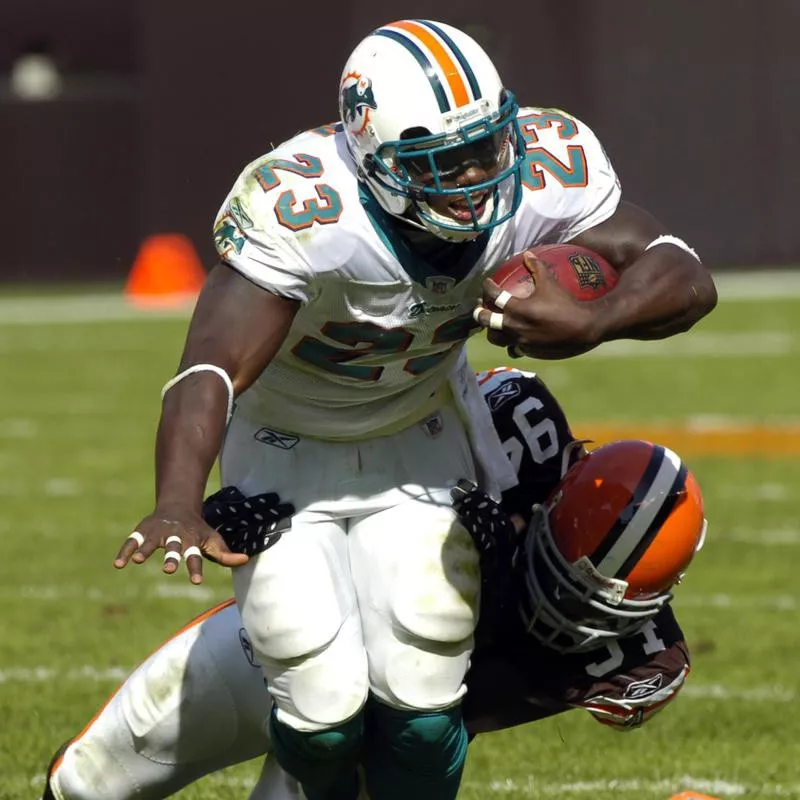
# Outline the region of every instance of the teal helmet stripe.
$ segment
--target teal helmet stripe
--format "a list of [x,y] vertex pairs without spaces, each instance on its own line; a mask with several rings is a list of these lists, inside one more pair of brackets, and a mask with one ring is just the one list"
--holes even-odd
[[467,59],[452,39],[442,28],[430,21],[421,19],[416,19],[415,22],[432,31],[442,39],[447,45],[463,71],[466,77],[472,93],[474,100],[480,99],[482,95],[477,79]]
[[403,45],[414,57],[420,65],[428,78],[437,100],[439,106],[439,110],[443,113],[450,111],[451,107],[444,89],[434,67],[423,51],[412,41],[397,31],[384,29],[379,29],[374,32],[374,35],[387,37]]

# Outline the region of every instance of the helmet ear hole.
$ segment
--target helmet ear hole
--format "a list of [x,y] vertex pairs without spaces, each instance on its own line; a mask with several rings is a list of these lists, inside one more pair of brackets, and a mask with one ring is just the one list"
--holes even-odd
[[370,177],[374,177],[376,173],[376,169],[375,158],[374,154],[370,153],[366,153],[363,158],[362,165],[365,174]]
[[400,134],[400,139],[405,140],[429,136],[432,135],[430,130],[423,126],[417,126],[404,129]]

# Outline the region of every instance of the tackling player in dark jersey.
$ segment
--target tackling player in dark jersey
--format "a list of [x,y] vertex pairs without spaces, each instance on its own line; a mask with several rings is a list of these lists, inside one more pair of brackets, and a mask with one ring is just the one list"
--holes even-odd
[[[705,527],[700,490],[679,457],[665,448],[642,441],[616,442],[588,452],[573,437],[561,407],[537,376],[502,367],[478,376],[502,444],[519,477],[518,486],[504,493],[502,507],[469,485],[454,489],[454,504],[480,552],[483,581],[482,607],[463,710],[471,736],[529,722],[573,708],[584,708],[600,721],[624,731],[639,726],[676,696],[689,670],[689,653],[669,603],[670,591],[702,543]],[[272,706],[236,605],[231,600],[198,617],[137,668],[83,732],[70,741],[50,763],[44,800],[162,799],[203,775],[271,751],[267,722]],[[203,515],[222,533],[232,550],[259,552],[290,532],[290,507],[271,494],[246,499],[230,486],[207,500]],[[250,800],[289,800],[300,797],[298,786],[269,758]]]
[[519,485],[503,494],[502,510],[476,491],[454,503],[479,548],[483,578],[482,606],[464,710],[470,733],[488,732],[539,719],[575,707],[585,707],[600,721],[626,731],[642,723],[677,694],[689,670],[689,653],[669,603],[670,591],[703,541],[705,526],[700,488],[677,456],[667,449],[641,441],[611,443],[588,453],[573,437],[562,409],[539,377],[503,367],[478,376],[499,437],[519,477]]

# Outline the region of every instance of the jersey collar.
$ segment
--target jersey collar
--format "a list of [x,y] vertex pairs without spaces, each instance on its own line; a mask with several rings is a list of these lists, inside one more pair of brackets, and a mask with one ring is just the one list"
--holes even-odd
[[412,280],[421,285],[426,286],[426,278],[441,275],[445,275],[459,282],[469,274],[485,250],[489,240],[489,232],[485,232],[475,239],[468,242],[450,244],[431,254],[424,254],[415,249],[399,231],[397,221],[382,208],[373,195],[363,184],[359,184],[359,195],[362,206],[375,232]]

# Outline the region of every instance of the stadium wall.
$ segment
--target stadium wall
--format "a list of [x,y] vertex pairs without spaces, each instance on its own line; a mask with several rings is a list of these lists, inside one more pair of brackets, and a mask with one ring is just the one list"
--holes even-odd
[[[390,0],[378,5],[361,0],[298,9],[293,4],[243,0],[214,4],[176,0],[3,0],[0,15],[0,200],[5,236],[0,261],[0,281],[118,281],[126,275],[140,242],[151,233],[182,232],[190,236],[206,265],[214,262],[210,228],[217,208],[243,164],[296,131],[335,119],[338,73],[352,46],[373,27],[400,16],[428,16],[464,27],[484,44],[523,104],[563,107],[590,125],[600,136],[622,178],[626,198],[648,208],[689,241],[713,267],[800,262],[800,229],[795,220],[800,174],[793,161],[800,111],[795,97],[800,77],[795,38],[800,25],[800,4],[793,0],[606,0],[541,0],[510,4],[501,16],[493,4],[465,0],[446,13],[440,3]],[[12,92],[10,76],[17,57],[31,48],[51,52],[63,75],[62,92],[50,101],[23,101]]]

